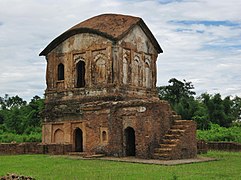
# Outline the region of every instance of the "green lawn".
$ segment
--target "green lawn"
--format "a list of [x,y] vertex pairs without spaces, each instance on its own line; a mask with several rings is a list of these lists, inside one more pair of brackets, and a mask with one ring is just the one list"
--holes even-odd
[[48,179],[64,180],[79,179],[169,179],[167,180],[176,179],[241,179],[241,152],[217,152],[213,151],[204,156],[219,158],[219,161],[206,162],[183,165],[170,166],[152,165],[118,162],[114,162],[98,160],[83,160],[71,159],[59,156],[37,155],[22,155],[0,156],[0,177],[9,173],[15,173],[21,175],[31,176],[36,178],[45,180]]

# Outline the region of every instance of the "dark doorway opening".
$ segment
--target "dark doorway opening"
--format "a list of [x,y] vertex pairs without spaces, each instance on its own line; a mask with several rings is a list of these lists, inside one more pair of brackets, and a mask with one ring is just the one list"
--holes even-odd
[[77,128],[74,133],[75,140],[74,138],[75,142],[75,151],[78,152],[83,152],[83,133],[81,129],[79,128]]
[[64,80],[64,66],[61,62],[58,66],[58,80]]
[[125,136],[126,144],[126,156],[135,156],[136,152],[135,141],[135,132],[133,128],[129,127],[127,127],[124,132]]
[[77,72],[77,85],[76,83],[77,88],[85,87],[85,62],[83,61],[79,61],[77,64],[76,68]]

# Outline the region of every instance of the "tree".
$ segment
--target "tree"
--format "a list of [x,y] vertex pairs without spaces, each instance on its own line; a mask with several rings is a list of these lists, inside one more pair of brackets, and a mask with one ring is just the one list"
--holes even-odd
[[41,119],[40,114],[44,106],[44,99],[42,99],[38,96],[34,96],[29,103],[28,103],[18,96],[16,96],[10,97],[6,94],[4,98],[0,98],[0,121],[1,129],[5,131],[14,133],[19,134],[35,132],[39,132],[41,128]]
[[182,116],[182,118],[186,120],[190,120],[193,119],[194,113],[198,110],[199,106],[197,101],[196,101],[194,97],[190,96],[192,97],[181,98],[178,103],[174,104],[173,108],[178,114]]
[[0,109],[4,110],[5,109],[10,109],[14,107],[20,108],[20,107],[25,105],[28,103],[25,101],[17,95],[12,97],[9,97],[8,93],[7,95],[6,93],[4,98],[1,97],[0,100],[0,104],[1,108]]
[[171,79],[167,82],[171,84],[167,86],[164,86],[158,87],[159,98],[162,99],[169,101],[172,104],[170,105],[174,105],[180,102],[182,100],[180,99],[185,99],[191,97],[196,94],[194,91],[191,91],[195,88],[194,87],[191,82],[186,82],[185,78],[183,81],[183,82],[176,79],[177,78],[173,78]]
[[235,119],[232,112],[233,111],[232,109],[233,103],[229,96],[225,97],[224,100],[222,100],[221,95],[218,93],[213,96],[206,93],[204,94],[202,94],[201,97],[203,104],[207,107],[208,113],[208,117],[212,123],[217,124],[224,127],[230,127],[232,123],[233,120]]
[[237,96],[236,95],[232,101],[233,101],[232,107],[232,111],[235,121],[240,122],[241,122],[241,98]]
[[167,100],[171,105],[174,110],[175,111],[180,115],[181,115],[183,119],[187,119],[188,120],[192,119],[193,115],[196,110],[197,106],[197,104],[194,98],[195,92],[193,91],[194,87],[191,82],[187,82],[186,80],[180,81],[174,78],[173,78],[168,81],[169,85],[168,86],[164,86],[158,87],[159,98],[165,100]]

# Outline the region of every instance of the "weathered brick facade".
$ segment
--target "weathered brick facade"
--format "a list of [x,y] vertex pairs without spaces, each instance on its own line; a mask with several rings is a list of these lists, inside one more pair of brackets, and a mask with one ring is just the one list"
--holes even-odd
[[[144,158],[162,158],[161,153],[157,154],[155,149],[159,147],[163,140],[175,123],[177,116],[172,111],[168,103],[158,99],[156,88],[156,62],[158,54],[162,53],[162,49],[150,31],[141,18],[123,15],[107,14],[103,14],[89,19],[73,27],[53,40],[40,54],[46,56],[47,66],[46,79],[47,83],[45,107],[45,119],[43,125],[43,133],[42,144],[49,144],[55,143],[72,145],[72,151],[77,151],[89,153],[103,153],[110,156],[134,156]],[[178,158],[187,158],[194,157],[196,153],[195,125],[191,120],[187,126],[183,126],[179,134],[173,139],[176,140],[175,146],[180,148],[169,148],[171,152],[175,152],[175,155],[169,152],[169,159]]]

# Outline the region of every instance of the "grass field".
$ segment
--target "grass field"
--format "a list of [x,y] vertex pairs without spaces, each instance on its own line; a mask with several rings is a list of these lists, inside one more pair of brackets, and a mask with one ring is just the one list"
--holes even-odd
[[31,176],[43,180],[52,179],[56,180],[93,179],[165,179],[169,180],[176,179],[235,179],[241,179],[241,152],[222,152],[212,151],[205,155],[205,156],[218,158],[218,161],[206,162],[182,165],[170,166],[152,165],[118,162],[114,162],[99,160],[83,160],[71,159],[61,156],[35,155],[22,155],[0,156],[0,177],[9,173],[15,173],[21,175]]

